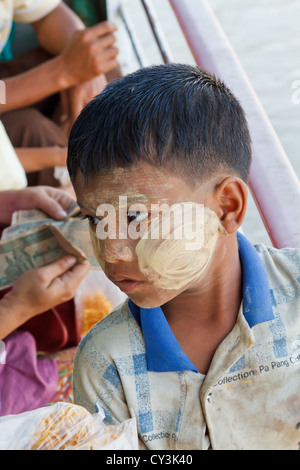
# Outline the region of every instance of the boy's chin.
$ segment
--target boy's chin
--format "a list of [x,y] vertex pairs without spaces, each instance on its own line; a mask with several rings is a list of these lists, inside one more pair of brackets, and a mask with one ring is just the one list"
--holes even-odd
[[177,296],[179,292],[175,290],[171,290],[155,289],[154,287],[150,290],[154,292],[144,293],[131,293],[127,295],[132,301],[136,305],[141,308],[148,309],[152,309],[160,307]]

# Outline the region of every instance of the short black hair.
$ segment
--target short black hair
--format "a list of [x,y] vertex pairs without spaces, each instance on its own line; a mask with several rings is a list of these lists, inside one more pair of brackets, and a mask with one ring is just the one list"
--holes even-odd
[[111,83],[83,109],[72,128],[69,139],[67,164],[71,179],[74,181],[78,168],[86,180],[99,172],[119,167],[130,167],[142,161],[186,176],[192,181],[202,181],[220,172],[228,171],[247,182],[251,163],[251,141],[245,114],[238,100],[223,82],[208,72],[196,66],[174,63],[143,68]]

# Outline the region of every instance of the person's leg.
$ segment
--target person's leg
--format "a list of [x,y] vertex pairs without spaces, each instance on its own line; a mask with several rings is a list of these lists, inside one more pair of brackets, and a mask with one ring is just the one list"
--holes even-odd
[[[20,74],[50,59],[52,56],[39,46],[37,48],[29,50],[9,61],[0,62],[0,79],[3,79]],[[59,100],[59,96],[58,94],[50,96],[36,103],[31,106],[39,110],[48,117],[51,117]]]

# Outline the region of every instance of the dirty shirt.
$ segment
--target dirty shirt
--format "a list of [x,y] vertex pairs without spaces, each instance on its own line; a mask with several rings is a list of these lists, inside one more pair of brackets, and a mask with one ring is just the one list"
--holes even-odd
[[243,235],[238,234],[239,250],[243,273],[243,301],[234,328],[218,347],[206,376],[200,374],[181,348],[170,328],[161,308],[148,309],[140,308],[129,299],[93,328],[82,340],[76,356],[74,375],[74,397],[76,403],[85,407],[93,414],[100,405],[104,409],[107,423],[120,423],[135,414],[142,448],[152,450],[234,449],[239,450],[299,450],[300,443],[300,249],[277,249],[260,245],[253,246]]

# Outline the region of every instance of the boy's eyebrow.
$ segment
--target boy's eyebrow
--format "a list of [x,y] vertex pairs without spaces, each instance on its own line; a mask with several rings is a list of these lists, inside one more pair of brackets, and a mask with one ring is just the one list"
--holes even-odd
[[[121,201],[122,203],[126,200],[127,204],[130,204],[140,202],[148,202],[149,198],[147,196],[140,194],[136,194],[138,195],[128,195],[120,196],[119,199],[114,199],[108,202],[114,206],[117,206]],[[95,208],[90,207],[83,202],[77,201],[78,206],[82,209],[86,210],[87,211],[94,212]],[[104,200],[101,204],[106,203]]]
[[126,200],[127,204],[131,204],[139,202],[148,202],[149,200],[150,199],[146,196],[141,194],[137,194],[135,195],[129,195],[119,196],[119,199],[115,199],[110,201],[112,205],[116,206],[120,203],[121,203],[123,204]]

